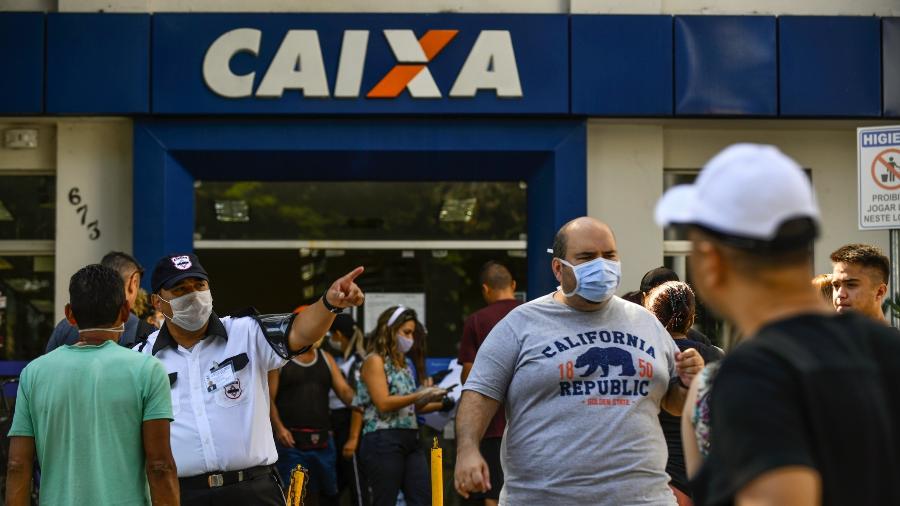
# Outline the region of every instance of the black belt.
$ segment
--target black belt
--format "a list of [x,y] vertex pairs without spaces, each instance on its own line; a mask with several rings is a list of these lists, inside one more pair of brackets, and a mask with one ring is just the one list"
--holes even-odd
[[273,472],[270,465],[258,466],[238,471],[215,472],[189,477],[179,478],[179,484],[182,489],[207,489],[231,485]]

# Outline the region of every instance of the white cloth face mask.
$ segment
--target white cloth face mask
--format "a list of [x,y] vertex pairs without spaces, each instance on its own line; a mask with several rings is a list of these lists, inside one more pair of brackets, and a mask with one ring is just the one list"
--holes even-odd
[[196,331],[203,327],[207,322],[212,312],[213,302],[211,291],[207,290],[195,291],[173,299],[168,301],[160,297],[160,299],[170,304],[173,312],[173,316],[169,317],[163,312],[164,316],[177,326],[188,331]]

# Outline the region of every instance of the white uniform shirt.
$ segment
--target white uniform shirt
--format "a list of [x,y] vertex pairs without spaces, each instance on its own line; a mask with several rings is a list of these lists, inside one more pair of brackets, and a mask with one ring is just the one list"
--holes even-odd
[[[257,466],[275,464],[277,456],[269,415],[269,395],[267,372],[284,366],[288,362],[275,353],[255,320],[250,317],[234,318],[230,317],[218,318],[214,313],[210,319],[206,337],[189,350],[177,345],[165,327],[149,336],[145,345],[138,349],[143,353],[153,355],[162,362],[169,374],[174,421],[171,425],[171,445],[179,477],[188,477],[213,472],[241,470]],[[206,375],[213,367],[232,358],[238,383],[211,392],[207,391]]]

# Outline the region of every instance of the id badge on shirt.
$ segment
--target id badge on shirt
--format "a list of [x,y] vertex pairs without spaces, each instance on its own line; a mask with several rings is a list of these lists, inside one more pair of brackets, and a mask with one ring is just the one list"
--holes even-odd
[[207,387],[207,392],[214,392],[229,385],[237,382],[233,365],[230,362],[225,364],[214,367],[205,376]]

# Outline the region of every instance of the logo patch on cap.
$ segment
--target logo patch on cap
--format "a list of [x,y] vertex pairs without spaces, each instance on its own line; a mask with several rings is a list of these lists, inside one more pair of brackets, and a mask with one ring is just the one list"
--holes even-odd
[[185,255],[183,256],[172,257],[171,260],[173,264],[177,269],[182,270],[186,270],[192,267],[192,264],[188,256]]

